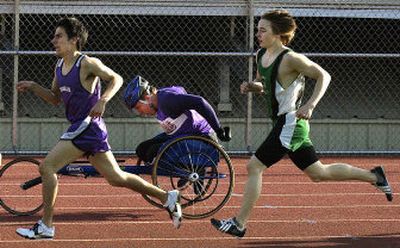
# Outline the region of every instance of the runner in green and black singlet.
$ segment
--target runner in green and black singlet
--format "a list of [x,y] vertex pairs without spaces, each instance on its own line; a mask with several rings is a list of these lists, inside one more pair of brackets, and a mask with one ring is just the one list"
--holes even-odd
[[[297,167],[305,173],[312,180],[317,182],[330,180],[334,181],[355,180],[371,183],[386,194],[387,200],[392,201],[392,190],[387,180],[382,166],[375,167],[370,171],[342,163],[323,164],[319,161],[309,136],[309,126],[308,121],[311,117],[314,109],[324,94],[332,78],[323,68],[306,57],[289,49],[286,45],[290,43],[297,27],[294,18],[286,11],[276,10],[263,14],[258,24],[257,38],[261,48],[257,53],[257,76],[253,82],[246,82],[241,85],[240,89],[242,93],[254,92],[264,94],[267,101],[267,113],[273,122],[273,127],[266,139],[260,146],[247,164],[248,177],[241,207],[239,212],[235,217],[223,220],[211,219],[212,225],[220,231],[238,237],[243,237],[246,231],[245,226],[252,210],[261,192],[263,171],[280,160],[287,154]],[[305,76],[316,81],[312,95],[305,103],[301,104],[305,82]]]

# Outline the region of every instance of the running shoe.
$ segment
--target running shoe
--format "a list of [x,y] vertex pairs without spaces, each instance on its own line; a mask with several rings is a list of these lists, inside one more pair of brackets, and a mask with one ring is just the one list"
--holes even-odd
[[41,221],[43,220],[39,220],[32,228],[18,228],[16,231],[17,234],[25,238],[32,239],[53,239],[53,238],[55,234],[55,227],[48,227]]
[[379,166],[372,169],[371,172],[375,174],[377,178],[377,182],[373,183],[373,185],[385,194],[388,201],[392,201],[393,197],[392,190],[390,185],[385,175],[385,174],[384,170],[382,166]]
[[232,218],[224,220],[219,220],[212,218],[211,220],[211,224],[220,232],[229,234],[238,238],[242,238],[245,234],[246,232],[246,228],[241,228],[239,227],[239,223],[234,219],[236,218]]
[[164,207],[168,212],[173,223],[174,227],[178,229],[180,227],[182,220],[182,211],[180,203],[180,192],[177,190],[173,190],[168,192],[168,198],[166,204],[164,204]]

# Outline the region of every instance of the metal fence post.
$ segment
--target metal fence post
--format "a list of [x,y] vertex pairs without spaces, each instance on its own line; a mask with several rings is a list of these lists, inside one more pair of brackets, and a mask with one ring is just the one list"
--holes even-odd
[[19,47],[19,31],[20,9],[20,2],[19,0],[15,0],[15,6],[14,4],[15,10],[15,21],[14,26],[15,28],[14,33],[14,50],[17,51],[14,55],[14,69],[13,74],[14,72],[13,81],[13,103],[12,124],[12,143],[14,151],[18,150],[17,149],[17,138],[18,138],[17,134],[18,132],[17,127],[18,105],[18,94],[16,89],[16,85],[18,81],[19,63],[19,53],[18,55]]
[[[245,132],[245,138],[247,151],[250,152],[251,150],[251,137],[252,129],[251,131],[252,109],[252,93],[248,93],[247,96],[247,112]],[[248,47],[250,52],[252,53],[254,48],[254,11],[253,0],[249,0],[248,11],[249,29],[248,31],[249,37],[248,43],[249,41]],[[253,79],[253,57],[251,54],[248,59],[248,82],[251,82]]]

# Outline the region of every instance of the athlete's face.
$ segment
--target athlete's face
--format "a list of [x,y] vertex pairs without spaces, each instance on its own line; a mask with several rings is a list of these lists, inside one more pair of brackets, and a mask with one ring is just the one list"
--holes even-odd
[[135,105],[134,109],[139,115],[144,116],[153,116],[155,115],[157,111],[155,107],[153,105],[151,101],[151,96],[147,95],[144,100],[139,100],[139,102]]
[[273,32],[270,21],[261,18],[258,24],[257,29],[258,30],[256,36],[260,47],[263,48],[268,48],[272,46],[276,41],[280,42],[280,36],[273,33]]
[[60,57],[63,57],[67,54],[76,51],[77,43],[77,38],[75,37],[68,39],[67,33],[65,32],[64,28],[61,27],[57,27],[53,38],[51,41],[55,49],[56,55]]

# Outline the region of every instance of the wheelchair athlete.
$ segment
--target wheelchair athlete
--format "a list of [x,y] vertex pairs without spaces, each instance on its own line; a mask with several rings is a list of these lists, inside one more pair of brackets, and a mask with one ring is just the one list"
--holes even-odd
[[[150,85],[149,82],[140,76],[136,76],[127,86],[124,93],[124,100],[127,107],[142,116],[155,116],[164,132],[154,137],[139,144],[135,151],[139,159],[147,163],[151,163],[156,156],[159,149],[164,143],[183,135],[192,135],[207,136],[216,141],[216,137],[222,141],[229,141],[231,137],[229,128],[222,128],[219,120],[215,112],[207,100],[200,96],[187,93],[183,87],[177,86],[167,87],[158,89]],[[182,187],[188,181],[183,179],[178,181],[178,187]],[[194,185],[195,194],[201,190]]]

